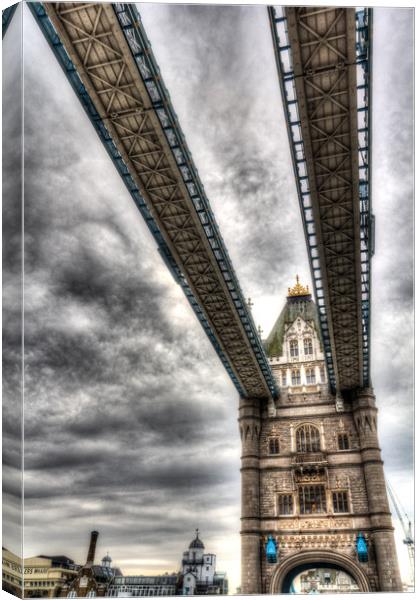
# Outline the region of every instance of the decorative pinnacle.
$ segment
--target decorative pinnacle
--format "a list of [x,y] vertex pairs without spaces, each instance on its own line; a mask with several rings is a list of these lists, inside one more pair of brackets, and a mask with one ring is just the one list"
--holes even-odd
[[260,338],[262,338],[263,329],[262,328],[260,325],[258,325],[257,332]]
[[288,287],[288,297],[301,296],[305,296],[310,295],[309,288],[308,286],[304,287],[300,284],[299,277],[300,276],[296,275],[296,284],[293,288]]
[[251,311],[253,306],[254,306],[254,304],[251,299],[250,296],[247,300],[246,304],[250,311]]

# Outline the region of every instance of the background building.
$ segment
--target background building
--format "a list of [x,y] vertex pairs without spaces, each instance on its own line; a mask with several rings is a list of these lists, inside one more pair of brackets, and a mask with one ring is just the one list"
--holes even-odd
[[131,597],[158,596],[176,596],[180,589],[180,579],[179,574],[166,574],[155,576],[115,576],[110,584],[106,595],[113,597]]
[[228,582],[225,573],[216,573],[216,555],[203,553],[205,548],[203,543],[199,538],[199,531],[196,529],[196,536],[190,544],[188,549],[183,554],[181,572],[183,577],[182,590],[182,595],[205,594],[228,594]]
[[[24,598],[50,598],[59,596],[66,587],[76,578],[79,566],[75,565],[74,561],[65,556],[45,556],[44,555],[24,559]],[[3,589],[15,595],[22,596],[22,575],[21,562],[19,558],[8,550],[3,548],[3,569],[2,573]]]
[[23,579],[22,578],[22,560],[16,555],[4,547],[2,549],[2,589],[7,592],[20,597],[22,596]]
[[108,553],[102,560],[102,565],[94,565],[97,540],[99,535],[97,531],[92,531],[91,534],[89,548],[85,565],[79,569],[75,578],[62,588],[61,597],[75,598],[84,597],[106,596],[109,585],[114,577],[122,575],[121,571],[111,567],[112,560]]
[[180,572],[176,573],[153,576],[128,576],[116,575],[109,584],[106,595],[113,597],[193,595],[222,594],[228,594],[228,581],[225,573],[216,572],[216,555],[204,552],[205,548],[203,543],[199,537],[199,533],[196,529],[196,536],[191,542],[188,549],[183,553]]

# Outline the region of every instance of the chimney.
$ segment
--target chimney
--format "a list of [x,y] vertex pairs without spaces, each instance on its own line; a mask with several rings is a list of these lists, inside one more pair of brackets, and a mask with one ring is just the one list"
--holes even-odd
[[95,557],[95,553],[97,540],[98,536],[99,535],[97,531],[92,531],[91,533],[89,549],[87,557],[86,565],[88,566],[93,565]]

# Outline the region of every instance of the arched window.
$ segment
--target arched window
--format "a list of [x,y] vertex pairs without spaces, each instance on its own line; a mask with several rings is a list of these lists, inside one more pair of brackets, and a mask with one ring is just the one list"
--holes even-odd
[[347,491],[335,491],[332,493],[333,505],[333,509],[334,513],[345,513],[349,512],[349,504]]
[[293,514],[294,510],[294,508],[293,495],[289,494],[280,494],[278,498],[279,514],[282,515],[289,515]]
[[337,439],[338,449],[341,450],[345,450],[349,449],[350,445],[349,444],[349,437],[347,433],[338,433],[337,435]]
[[294,369],[293,371],[292,369],[291,375],[292,385],[300,385],[301,383],[301,377],[300,370],[298,369]]
[[289,343],[291,357],[298,357],[299,353],[298,348],[298,340],[294,339],[291,339]]
[[312,339],[310,338],[305,338],[304,341],[304,354],[307,355],[312,355],[313,353],[313,348]]
[[285,370],[283,370],[281,375],[282,377],[282,386],[286,386],[287,384],[287,371]]
[[320,440],[320,436],[319,431],[316,427],[306,424],[299,427],[296,431],[296,450],[298,453],[317,452],[321,451]]
[[314,368],[311,368],[306,370],[306,380],[307,384],[314,384],[316,381]]
[[279,440],[278,438],[272,437],[274,438],[269,438],[269,454],[278,454],[280,453]]
[[321,513],[326,512],[326,493],[324,485],[303,485],[299,487],[299,503],[300,513],[302,514]]

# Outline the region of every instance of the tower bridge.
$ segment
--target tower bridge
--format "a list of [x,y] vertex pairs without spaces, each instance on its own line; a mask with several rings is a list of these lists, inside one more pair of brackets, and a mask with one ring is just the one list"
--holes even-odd
[[[325,7],[268,9],[274,48],[316,301],[299,281],[289,291],[284,308],[264,345],[259,337],[148,40],[135,4],[55,3],[29,3],[29,7],[157,243],[162,258],[182,288],[240,395],[239,422],[242,445],[242,593],[286,593],[315,580],[328,588],[326,569],[337,574],[336,580],[361,591],[397,591],[402,589],[377,433],[377,411],[370,379],[369,350],[370,263],[373,252],[373,218],[370,205],[370,139],[372,10]],[[3,35],[10,18],[3,18]]]

